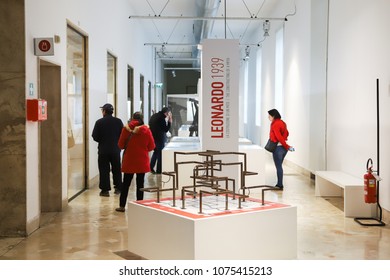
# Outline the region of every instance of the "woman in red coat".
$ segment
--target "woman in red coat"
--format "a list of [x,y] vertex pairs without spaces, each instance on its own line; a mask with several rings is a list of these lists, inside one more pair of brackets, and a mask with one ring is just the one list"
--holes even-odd
[[128,124],[123,127],[118,143],[119,148],[124,149],[122,161],[123,183],[119,203],[119,207],[115,211],[124,212],[125,210],[129,188],[134,175],[136,173],[136,189],[137,187],[136,196],[137,200],[143,200],[143,191],[139,190],[144,187],[144,183],[145,173],[150,172],[150,165],[149,152],[155,149],[155,145],[154,140],[151,132],[148,126],[144,124],[142,114],[139,112],[135,112],[132,119],[130,120]]
[[273,154],[273,158],[276,169],[277,177],[277,183],[275,187],[279,188],[279,189],[283,190],[284,186],[283,185],[283,167],[282,165],[285,157],[288,151],[295,151],[295,149],[291,146],[286,143],[289,134],[286,123],[282,120],[279,112],[275,108],[268,111],[269,116],[268,117],[271,122],[269,138],[272,142],[278,142],[277,146]]

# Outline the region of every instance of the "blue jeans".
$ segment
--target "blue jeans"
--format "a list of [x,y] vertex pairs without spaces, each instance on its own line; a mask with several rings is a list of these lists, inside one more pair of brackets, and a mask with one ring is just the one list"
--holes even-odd
[[283,187],[283,169],[282,165],[285,157],[287,153],[287,150],[282,146],[277,146],[275,151],[273,153],[273,158],[276,169],[277,177],[277,184],[275,184],[279,187]]

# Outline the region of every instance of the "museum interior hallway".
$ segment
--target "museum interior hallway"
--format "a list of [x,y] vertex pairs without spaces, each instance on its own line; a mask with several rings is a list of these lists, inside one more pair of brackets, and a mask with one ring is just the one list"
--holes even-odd
[[[116,212],[115,209],[118,205],[119,196],[112,193],[110,197],[100,197],[98,188],[94,187],[84,192],[70,203],[66,211],[59,213],[45,214],[42,220],[42,227],[26,238],[0,238],[0,260],[106,260],[143,259],[127,251],[127,213]],[[343,212],[343,202],[341,198],[322,198],[314,196],[314,181],[307,176],[303,176],[290,167],[285,167],[285,187],[283,192],[268,192],[266,199],[292,205],[297,206],[297,227],[298,231],[297,250],[297,260],[390,260],[390,226],[378,227],[365,227],[358,224],[351,218],[345,218]],[[147,185],[151,186],[158,184],[161,176],[149,174],[145,177]],[[273,166],[268,163],[266,169],[266,182],[271,183],[274,176]],[[132,184],[129,195],[129,199],[135,199],[134,186]],[[260,192],[252,191],[251,196],[259,198]],[[152,194],[146,193],[144,199],[151,198]],[[268,242],[265,240],[253,240],[253,242]],[[238,240],[242,236],[232,237]],[[155,232],[157,239],[160,232]]]

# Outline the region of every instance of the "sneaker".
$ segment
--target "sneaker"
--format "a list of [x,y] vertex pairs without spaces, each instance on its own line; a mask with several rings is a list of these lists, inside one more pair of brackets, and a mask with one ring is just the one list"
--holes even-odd
[[118,189],[120,188],[115,188],[114,194],[118,195],[122,192]]
[[107,197],[111,196],[109,194],[109,191],[101,191],[99,195],[102,196]]
[[155,169],[151,169],[151,171],[149,171],[153,174],[157,174],[156,173],[154,170]]
[[115,209],[117,212],[125,212],[125,207],[119,207]]
[[276,188],[280,190],[283,190],[285,188],[282,186],[275,185],[275,189]]

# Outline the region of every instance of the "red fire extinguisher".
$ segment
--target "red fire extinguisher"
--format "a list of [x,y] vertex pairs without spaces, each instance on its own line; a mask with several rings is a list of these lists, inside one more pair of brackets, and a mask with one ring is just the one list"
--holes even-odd
[[[373,169],[372,171],[373,166],[373,162],[371,158],[369,158],[366,166],[367,172],[364,176],[364,195],[365,203],[376,203],[377,201],[377,188],[376,183],[377,179],[376,178],[373,174]],[[368,165],[371,164],[371,166]]]

